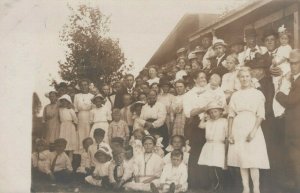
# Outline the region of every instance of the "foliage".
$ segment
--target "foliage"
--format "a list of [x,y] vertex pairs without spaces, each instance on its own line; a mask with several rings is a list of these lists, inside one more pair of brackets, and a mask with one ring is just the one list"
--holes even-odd
[[59,61],[60,69],[59,73],[62,79],[71,83],[75,83],[82,78],[87,78],[96,83],[106,81],[110,81],[113,77],[115,72],[123,65],[126,60],[117,40],[114,40],[107,36],[107,32],[109,32],[110,19],[100,12],[99,8],[89,7],[85,5],[80,5],[76,10],[70,7],[69,8],[72,13],[69,17],[69,22],[63,26],[63,29],[60,35],[60,38],[63,43],[67,45],[68,49],[66,52],[66,56],[65,61]]

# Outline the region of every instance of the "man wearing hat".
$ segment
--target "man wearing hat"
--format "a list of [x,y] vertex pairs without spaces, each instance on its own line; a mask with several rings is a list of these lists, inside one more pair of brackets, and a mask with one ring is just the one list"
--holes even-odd
[[258,46],[257,43],[257,34],[255,29],[253,28],[249,28],[251,29],[246,29],[245,32],[246,46],[246,50],[243,52],[239,54],[239,62],[241,66],[245,65],[245,63],[251,63],[254,58],[258,55],[262,55],[266,53],[266,48],[262,46]]
[[226,60],[226,48],[227,44],[222,39],[218,39],[214,41],[213,46],[214,51],[216,54],[216,56],[210,59],[211,63],[209,74],[211,75],[215,73],[221,76],[222,77],[225,73],[229,72],[228,71],[224,66],[222,63]]
[[234,39],[232,40],[230,45],[229,46],[231,53],[237,54],[238,55],[242,52],[244,51],[245,42],[244,41],[242,38],[234,37]]
[[183,57],[186,58],[186,52],[187,52],[186,48],[183,47],[177,50],[177,58]]
[[300,121],[299,116],[300,118],[300,49],[296,49],[291,51],[289,58],[289,61],[292,75],[291,79],[292,84],[291,89],[289,94],[287,95],[282,92],[278,92],[276,95],[276,98],[280,104],[286,108],[285,113],[286,120],[285,123],[285,143],[287,152],[288,164],[285,166],[288,167],[288,173],[289,179],[291,183],[290,183],[288,188],[292,189],[296,192],[300,192],[300,129],[299,124],[300,126]]
[[204,55],[206,52],[206,50],[202,47],[200,46],[196,46],[195,50],[193,52],[196,56],[196,61],[201,65],[201,69],[203,65],[202,64]]

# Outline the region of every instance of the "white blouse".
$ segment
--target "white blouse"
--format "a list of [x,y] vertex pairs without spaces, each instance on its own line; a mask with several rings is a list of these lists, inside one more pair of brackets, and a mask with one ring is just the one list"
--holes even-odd
[[135,176],[153,176],[153,175],[158,177],[161,175],[163,167],[163,163],[164,165],[162,158],[156,154],[155,153],[147,154],[144,153],[144,154],[139,155],[136,159],[135,170]]
[[85,94],[81,93],[79,93],[75,95],[74,100],[74,104],[75,110],[76,112],[83,111],[88,111],[92,109],[92,104],[91,100],[94,96],[93,94],[89,93]]
[[140,118],[144,120],[153,119],[157,120],[152,123],[154,127],[154,128],[158,128],[162,126],[164,123],[166,119],[167,111],[166,113],[166,108],[162,103],[156,102],[152,107],[148,104],[145,104],[142,108]]
[[105,122],[110,121],[112,120],[111,113],[111,109],[106,106],[102,106],[104,107],[96,108],[92,109],[90,112],[90,123]]

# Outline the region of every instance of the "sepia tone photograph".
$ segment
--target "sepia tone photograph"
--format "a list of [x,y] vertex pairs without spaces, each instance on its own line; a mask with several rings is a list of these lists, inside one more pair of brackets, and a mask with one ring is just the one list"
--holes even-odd
[[[29,190],[10,191],[0,190],[4,192],[57,192],[108,193],[121,192],[136,193],[300,193],[300,10],[300,0],[176,0],[172,1],[118,0],[78,0],[48,1],[2,0],[0,4],[0,39],[4,48],[1,52],[0,62],[3,67],[2,78],[6,86],[7,75],[17,77],[21,68],[26,79],[10,82],[5,91],[24,88],[28,91],[17,96],[31,102],[27,110],[31,125],[29,130],[17,131],[29,142],[22,145],[30,151],[25,159],[28,170],[15,169],[21,176],[28,172]],[[0,186],[15,186],[15,184],[5,184],[5,179]],[[5,135],[1,134],[1,140],[6,142]],[[9,54],[8,50],[14,50],[14,54]],[[7,158],[4,166],[12,158]],[[25,108],[18,104],[20,109]]]

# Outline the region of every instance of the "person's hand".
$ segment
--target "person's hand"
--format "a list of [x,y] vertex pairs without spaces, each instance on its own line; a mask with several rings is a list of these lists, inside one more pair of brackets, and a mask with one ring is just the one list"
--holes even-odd
[[234,144],[235,142],[233,135],[231,135],[228,137],[228,141],[230,144]]
[[255,136],[256,133],[255,130],[252,130],[248,135],[246,140],[247,142],[251,142]]
[[278,67],[272,65],[270,68],[270,71],[271,75],[276,76],[274,77],[281,76],[283,74],[282,70]]

